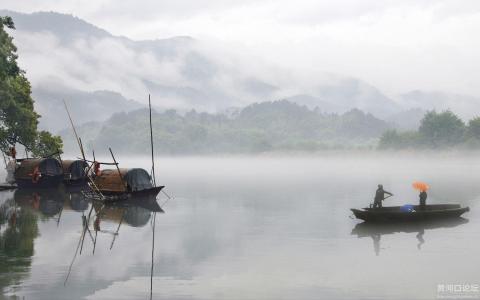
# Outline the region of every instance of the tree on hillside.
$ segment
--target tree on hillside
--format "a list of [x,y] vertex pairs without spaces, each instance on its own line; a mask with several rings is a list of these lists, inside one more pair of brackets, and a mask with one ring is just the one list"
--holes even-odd
[[478,140],[480,140],[480,117],[475,117],[469,121],[467,129],[467,134],[469,138],[474,138]]
[[449,147],[456,145],[462,142],[464,139],[466,128],[464,122],[456,115],[448,110],[440,113],[433,111],[426,113],[420,124],[419,133],[423,143],[428,147],[436,148]]
[[31,96],[31,87],[29,82],[25,75],[25,72],[18,67],[17,60],[16,48],[13,42],[13,38],[7,33],[6,29],[15,29],[13,21],[10,17],[0,17],[0,151],[7,152],[8,148],[18,143],[23,145],[32,152],[33,156],[45,156],[53,153],[62,148],[62,141],[60,137],[56,136],[52,136],[49,132],[43,131],[39,132],[37,128],[39,115],[34,111],[34,102]]
[[466,131],[465,138],[464,147],[472,149],[476,149],[480,148],[480,117],[475,117],[468,122],[468,125]]
[[411,131],[399,132],[395,129],[391,129],[384,132],[380,138],[378,146],[379,149],[409,149],[418,147],[420,143],[420,135],[415,131]]

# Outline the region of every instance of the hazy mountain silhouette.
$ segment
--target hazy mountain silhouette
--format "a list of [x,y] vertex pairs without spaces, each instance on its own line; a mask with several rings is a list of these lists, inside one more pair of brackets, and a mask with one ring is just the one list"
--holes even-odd
[[[256,59],[218,45],[210,45],[189,37],[176,37],[165,39],[138,41],[112,35],[108,32],[74,16],[52,12],[42,12],[26,14],[0,10],[0,15],[11,15],[18,29],[12,32],[18,45],[21,64],[31,80],[38,105],[46,107],[49,99],[64,97],[65,88],[81,92],[91,93],[97,90],[111,91],[124,95],[116,98],[134,99],[145,104],[147,94],[151,92],[153,104],[161,108],[173,108],[185,111],[194,108],[201,111],[215,112],[234,107],[242,107],[254,102],[285,99],[327,112],[343,113],[355,107],[380,117],[391,115],[402,110],[397,104],[374,87],[358,79],[329,74],[311,79],[307,89],[302,89],[306,82],[288,71],[276,68]],[[48,116],[48,110],[43,112],[42,124]],[[120,100],[116,106],[120,107],[126,104]],[[132,108],[127,105],[121,109],[128,110]],[[88,106],[90,102],[81,101]],[[73,103],[76,97],[70,97]]]

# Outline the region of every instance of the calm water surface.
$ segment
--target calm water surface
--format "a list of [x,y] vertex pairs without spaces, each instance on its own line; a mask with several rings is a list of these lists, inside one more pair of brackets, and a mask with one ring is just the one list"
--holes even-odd
[[[356,157],[330,156],[314,158],[158,158],[157,163],[157,182],[167,186],[166,191],[176,198],[165,203],[166,197],[160,193],[158,200],[165,212],[155,214],[155,231],[153,299],[435,299],[439,284],[480,284],[480,198],[480,160],[472,156],[444,156]],[[101,205],[88,202],[79,194],[60,190],[45,192],[0,192],[0,284],[4,297],[27,299],[148,299],[150,295],[150,280],[154,207],[147,205],[104,208],[97,224],[93,223]],[[367,206],[371,201],[377,184],[381,183],[396,195],[386,204],[397,205],[417,202],[417,194],[410,186],[415,179],[430,183],[429,203],[457,203],[470,206],[471,210],[462,221],[402,227],[364,227],[351,217],[350,208]],[[82,216],[87,216],[93,211],[81,253],[75,253],[83,231]],[[123,166],[142,166],[148,169],[148,159],[130,159],[117,155]],[[95,233],[94,225],[99,225],[94,252]]]

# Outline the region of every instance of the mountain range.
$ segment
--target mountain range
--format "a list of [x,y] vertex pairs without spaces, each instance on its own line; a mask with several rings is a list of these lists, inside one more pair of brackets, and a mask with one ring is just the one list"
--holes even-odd
[[56,132],[68,126],[62,105],[63,98],[71,108],[73,118],[79,125],[93,121],[105,121],[114,113],[127,112],[146,106],[148,94],[152,94],[152,103],[157,110],[175,109],[181,113],[193,109],[212,113],[230,111],[234,108],[244,107],[252,103],[284,99],[326,113],[343,114],[354,109],[359,109],[403,129],[415,128],[426,110],[435,109],[452,109],[464,118],[471,118],[479,101],[476,97],[438,92],[415,91],[392,97],[386,95],[377,88],[357,78],[319,71],[315,76],[307,76],[298,71],[281,69],[247,53],[241,49],[233,49],[218,42],[203,41],[184,36],[153,40],[134,40],[112,34],[75,16],[53,12],[38,12],[29,14],[0,10],[0,15],[10,15],[15,22],[16,30],[10,31],[18,48],[20,66],[25,70],[31,82],[37,109],[43,117],[40,122],[41,127]]
[[[157,153],[172,155],[180,154],[187,155],[222,153],[246,153],[306,151],[313,151],[333,149],[370,149],[375,147],[379,136],[393,126],[356,108],[342,114],[328,114],[285,100],[250,104],[231,115],[191,111],[181,114],[174,110],[168,110],[161,112],[153,111],[152,118],[155,148]],[[105,122],[91,122],[79,126],[77,130],[83,141],[85,150],[90,154],[92,150],[101,155],[107,155],[106,149],[112,147],[116,152],[131,155],[142,155],[148,152],[150,142],[148,117],[149,113],[147,109],[139,109],[132,112],[115,114]],[[68,153],[78,153],[78,148],[71,129],[64,129],[60,133],[64,141],[64,151]]]

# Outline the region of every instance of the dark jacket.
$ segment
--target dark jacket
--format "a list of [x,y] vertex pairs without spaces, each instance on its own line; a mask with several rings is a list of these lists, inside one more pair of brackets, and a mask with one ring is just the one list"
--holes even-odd
[[394,195],[393,194],[387,191],[383,190],[383,188],[378,188],[376,191],[376,192],[374,200],[375,202],[379,202],[385,199],[385,194],[392,195]]
[[420,205],[426,205],[427,195],[428,194],[424,191],[422,191],[419,195],[420,201]]

